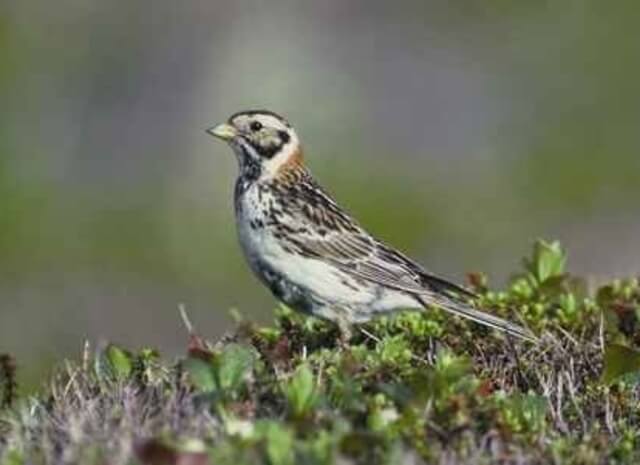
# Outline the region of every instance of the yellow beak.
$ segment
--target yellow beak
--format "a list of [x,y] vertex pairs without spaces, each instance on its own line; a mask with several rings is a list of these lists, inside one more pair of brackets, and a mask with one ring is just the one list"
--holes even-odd
[[237,136],[238,132],[235,127],[225,123],[223,123],[208,129],[205,131],[210,134],[223,140],[228,141],[232,139]]

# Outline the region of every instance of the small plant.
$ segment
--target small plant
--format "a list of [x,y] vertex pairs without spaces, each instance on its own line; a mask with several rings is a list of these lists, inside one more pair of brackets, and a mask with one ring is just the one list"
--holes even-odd
[[225,400],[230,400],[236,397],[240,388],[245,381],[247,375],[253,366],[254,360],[253,350],[237,344],[230,344],[220,352],[211,352],[207,355],[190,356],[182,363],[189,375],[189,379],[197,390],[203,393],[212,394],[217,398]]
[[303,363],[296,370],[290,380],[287,381],[283,389],[287,402],[290,415],[293,419],[299,420],[303,420],[312,416],[313,411],[317,404],[319,399],[319,395],[314,376],[308,364]]
[[133,371],[133,355],[129,351],[114,344],[110,344],[96,357],[95,370],[99,377],[105,377],[114,379],[120,381],[128,379]]
[[542,240],[535,241],[532,257],[524,259],[524,268],[529,272],[527,276],[531,283],[539,287],[550,284],[554,280],[562,279],[565,275],[565,269],[567,258],[566,252],[562,248],[558,241],[549,242]]
[[111,343],[93,355],[87,349],[81,363],[66,362],[40,394],[18,398],[15,387],[15,364],[9,356],[0,357],[0,387],[5,404],[11,407],[0,412],[0,465],[25,463],[150,464],[293,465],[443,463],[640,464],[640,323],[640,287],[636,278],[611,282],[590,296],[581,282],[566,272],[566,254],[558,243],[539,241],[520,272],[505,290],[494,290],[481,274],[471,278],[480,296],[477,305],[505,316],[522,318],[541,335],[539,345],[516,341],[463,320],[452,318],[435,309],[381,318],[356,329],[348,347],[337,345],[338,334],[334,326],[279,307],[274,326],[259,328],[240,319],[237,332],[225,341],[213,345],[191,330],[185,357],[167,361],[152,349],[131,351]]
[[531,393],[522,394],[518,393],[511,396],[505,396],[504,393],[498,393],[495,397],[496,406],[498,410],[499,424],[511,434],[518,433],[528,434],[530,433],[535,434],[543,432],[546,426],[547,402],[542,396]]

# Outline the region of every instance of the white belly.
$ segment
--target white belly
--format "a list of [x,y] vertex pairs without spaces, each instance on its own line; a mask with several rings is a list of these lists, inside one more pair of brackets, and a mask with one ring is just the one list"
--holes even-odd
[[262,279],[261,268],[266,265],[277,273],[284,276],[293,283],[309,290],[323,300],[343,302],[349,302],[358,301],[362,303],[369,302],[373,297],[366,287],[360,292],[341,282],[347,278],[341,278],[342,273],[334,267],[322,261],[304,257],[284,250],[268,229],[264,229],[257,231],[251,231],[248,222],[241,227],[239,225],[239,239],[245,255],[253,271]]

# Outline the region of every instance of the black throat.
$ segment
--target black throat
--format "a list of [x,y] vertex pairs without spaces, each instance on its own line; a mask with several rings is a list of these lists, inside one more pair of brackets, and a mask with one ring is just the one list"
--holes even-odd
[[257,180],[260,176],[262,172],[262,167],[259,160],[258,160],[250,153],[248,148],[243,144],[238,147],[241,153],[238,154],[238,162],[240,171],[237,186],[240,184],[249,184]]

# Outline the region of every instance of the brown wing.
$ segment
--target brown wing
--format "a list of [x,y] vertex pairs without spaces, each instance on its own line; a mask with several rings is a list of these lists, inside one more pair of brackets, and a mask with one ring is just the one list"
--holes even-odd
[[535,336],[527,329],[487,313],[478,310],[454,297],[461,295],[474,296],[473,292],[430,273],[418,264],[399,252],[385,245],[368,234],[346,213],[304,172],[294,185],[285,187],[285,192],[279,192],[286,197],[279,225],[287,234],[280,234],[281,239],[288,247],[305,256],[328,262],[353,276],[412,294],[426,307],[434,303],[449,312],[522,338],[535,341]]
[[296,238],[288,237],[300,253],[309,257],[324,260],[354,276],[392,288],[418,294],[437,292],[454,293],[473,296],[473,293],[462,287],[430,273],[425,270],[419,265],[397,251],[388,247],[370,236],[356,233],[340,232],[329,234],[320,239],[304,236]]
[[[281,193],[288,197],[287,209],[291,215],[288,219],[296,225],[288,225],[285,240],[303,255],[327,261],[346,272],[354,276],[392,288],[418,294],[440,292],[474,296],[471,292],[460,286],[450,282],[431,273],[401,253],[372,237],[349,215],[311,178],[307,177],[297,182]],[[288,221],[284,215],[281,221]]]

